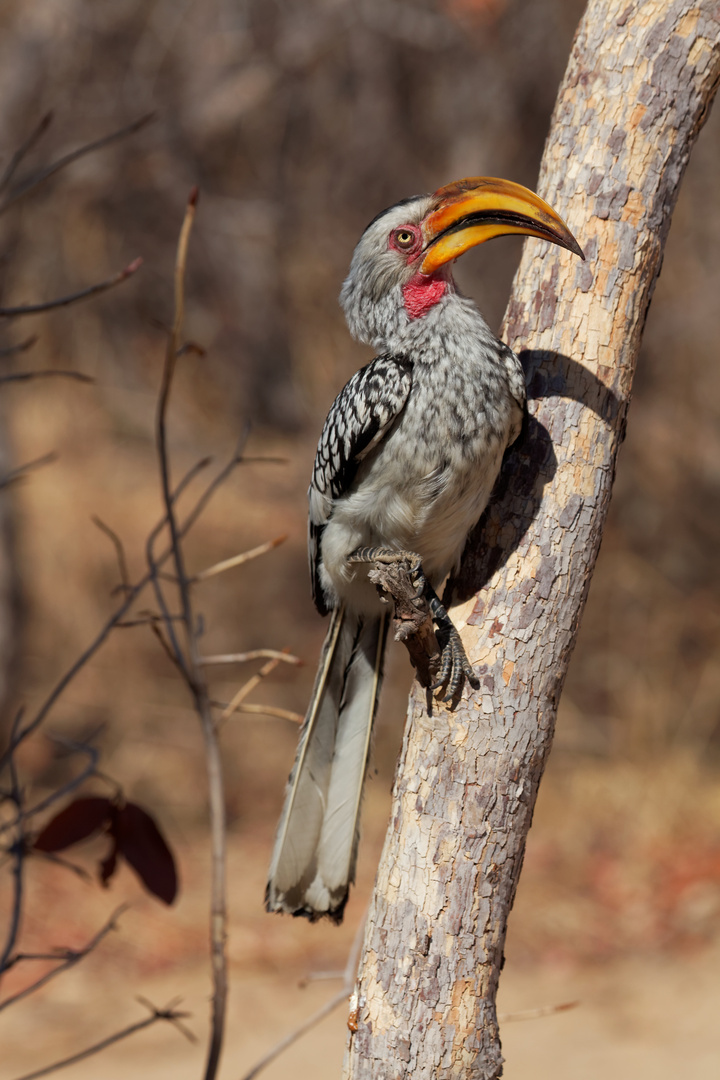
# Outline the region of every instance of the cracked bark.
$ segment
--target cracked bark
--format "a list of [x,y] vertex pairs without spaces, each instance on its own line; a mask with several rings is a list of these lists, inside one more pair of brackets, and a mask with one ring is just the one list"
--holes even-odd
[[670,0],[591,0],[578,31],[556,105],[537,189],[560,212],[586,251],[586,263],[534,239],[526,242],[501,335],[524,359],[531,399],[527,430],[508,456],[493,503],[469,543],[459,579],[452,584],[456,605],[451,613],[482,684],[452,711],[435,701],[429,714],[425,693],[416,685],[411,697],[405,737],[395,785],[392,816],[368,920],[359,976],[357,1031],[350,1033],[343,1074],[349,1080],[492,1078],[502,1075],[502,1059],[495,1004],[508,916],[514,898],[539,781],[552,740],[557,705],[599,545],[625,420],[640,340],[682,174],[720,78],[720,3]]

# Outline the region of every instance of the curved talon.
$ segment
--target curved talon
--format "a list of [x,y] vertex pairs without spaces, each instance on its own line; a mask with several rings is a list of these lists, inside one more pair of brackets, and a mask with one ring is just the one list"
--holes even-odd
[[438,618],[438,622],[447,636],[442,648],[442,665],[438,677],[431,687],[432,690],[445,688],[445,693],[440,697],[443,702],[451,701],[461,687],[463,678],[467,678],[470,685],[477,689],[479,682],[468,661],[459,634],[446,614],[444,618]]
[[454,658],[450,648],[445,647],[441,654],[442,665],[436,681],[432,683],[430,689],[434,691],[445,686],[449,679]]

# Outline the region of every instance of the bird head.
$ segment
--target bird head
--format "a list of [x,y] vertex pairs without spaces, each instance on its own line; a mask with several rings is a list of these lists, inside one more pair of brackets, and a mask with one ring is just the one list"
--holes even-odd
[[522,234],[538,237],[565,248],[584,258],[584,254],[565,223],[543,199],[523,186],[503,179],[476,177],[455,181],[430,194],[410,198],[382,212],[368,225],[355,250],[348,275],[341,291],[340,301],[353,335],[381,351],[401,347],[414,323],[425,318],[446,297],[455,293],[451,269],[453,261],[472,247],[501,235]]

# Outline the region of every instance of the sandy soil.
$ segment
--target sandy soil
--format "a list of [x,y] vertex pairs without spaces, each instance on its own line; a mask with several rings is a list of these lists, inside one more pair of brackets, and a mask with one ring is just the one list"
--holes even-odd
[[[588,1080],[691,1077],[695,1080],[714,1080],[720,1069],[720,937],[709,937],[660,949],[622,949],[592,958],[586,922],[578,917],[563,929],[552,929],[550,917],[558,905],[541,856],[556,817],[551,794],[539,808],[537,827],[511,928],[499,1001],[507,1075],[512,1080],[549,1077],[559,1080]],[[70,1055],[146,1015],[137,994],[161,1007],[178,996],[189,1015],[186,1024],[199,1040],[192,1045],[170,1026],[159,1025],[66,1070],[72,1080],[117,1079],[135,1075],[152,1080],[197,1080],[204,1058],[209,985],[205,952],[207,855],[202,837],[196,833],[177,843],[184,890],[171,910],[144,895],[129,871],[122,869],[108,894],[92,883],[80,886],[67,872],[41,866],[30,869],[25,948],[47,944],[47,921],[51,921],[53,941],[79,947],[121,899],[133,905],[119,920],[120,928],[77,968],[0,1016],[1,1077],[13,1080],[51,1061]],[[298,984],[308,972],[342,969],[369,891],[383,833],[388,796],[377,788],[370,796],[358,885],[341,929],[264,915],[261,900],[271,832],[266,826],[232,833],[229,865],[231,985],[226,1048],[221,1076],[239,1078],[272,1046],[338,991],[340,982],[314,982],[304,988]],[[268,1080],[283,1076],[337,1078],[347,1032],[343,1005],[265,1071]],[[517,1013],[575,1002],[571,1010],[523,1020]],[[8,978],[6,993],[21,987],[31,977],[28,965]],[[621,926],[608,907],[608,923]]]

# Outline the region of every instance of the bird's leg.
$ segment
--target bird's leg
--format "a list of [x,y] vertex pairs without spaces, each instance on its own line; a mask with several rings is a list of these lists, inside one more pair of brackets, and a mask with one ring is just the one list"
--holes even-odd
[[[447,688],[441,700],[450,701],[459,690],[464,676],[475,689],[479,684],[468,660],[458,632],[432,586],[424,574],[420,557],[413,552],[376,547],[364,547],[358,549],[349,556],[348,561],[352,563],[370,563],[388,568],[396,567],[403,570],[414,591],[409,600],[414,617],[403,616],[405,627],[397,636],[407,644],[414,663],[426,677],[423,681],[430,684],[430,689]],[[437,625],[439,633],[440,667],[438,676],[431,682],[427,675],[427,663],[418,664],[417,650],[411,648],[406,638],[421,631],[425,611]],[[400,599],[408,607],[407,586],[402,591],[402,596],[396,595],[398,584],[394,579],[388,580],[388,573],[370,572],[369,576],[378,586],[391,594],[397,605]]]

